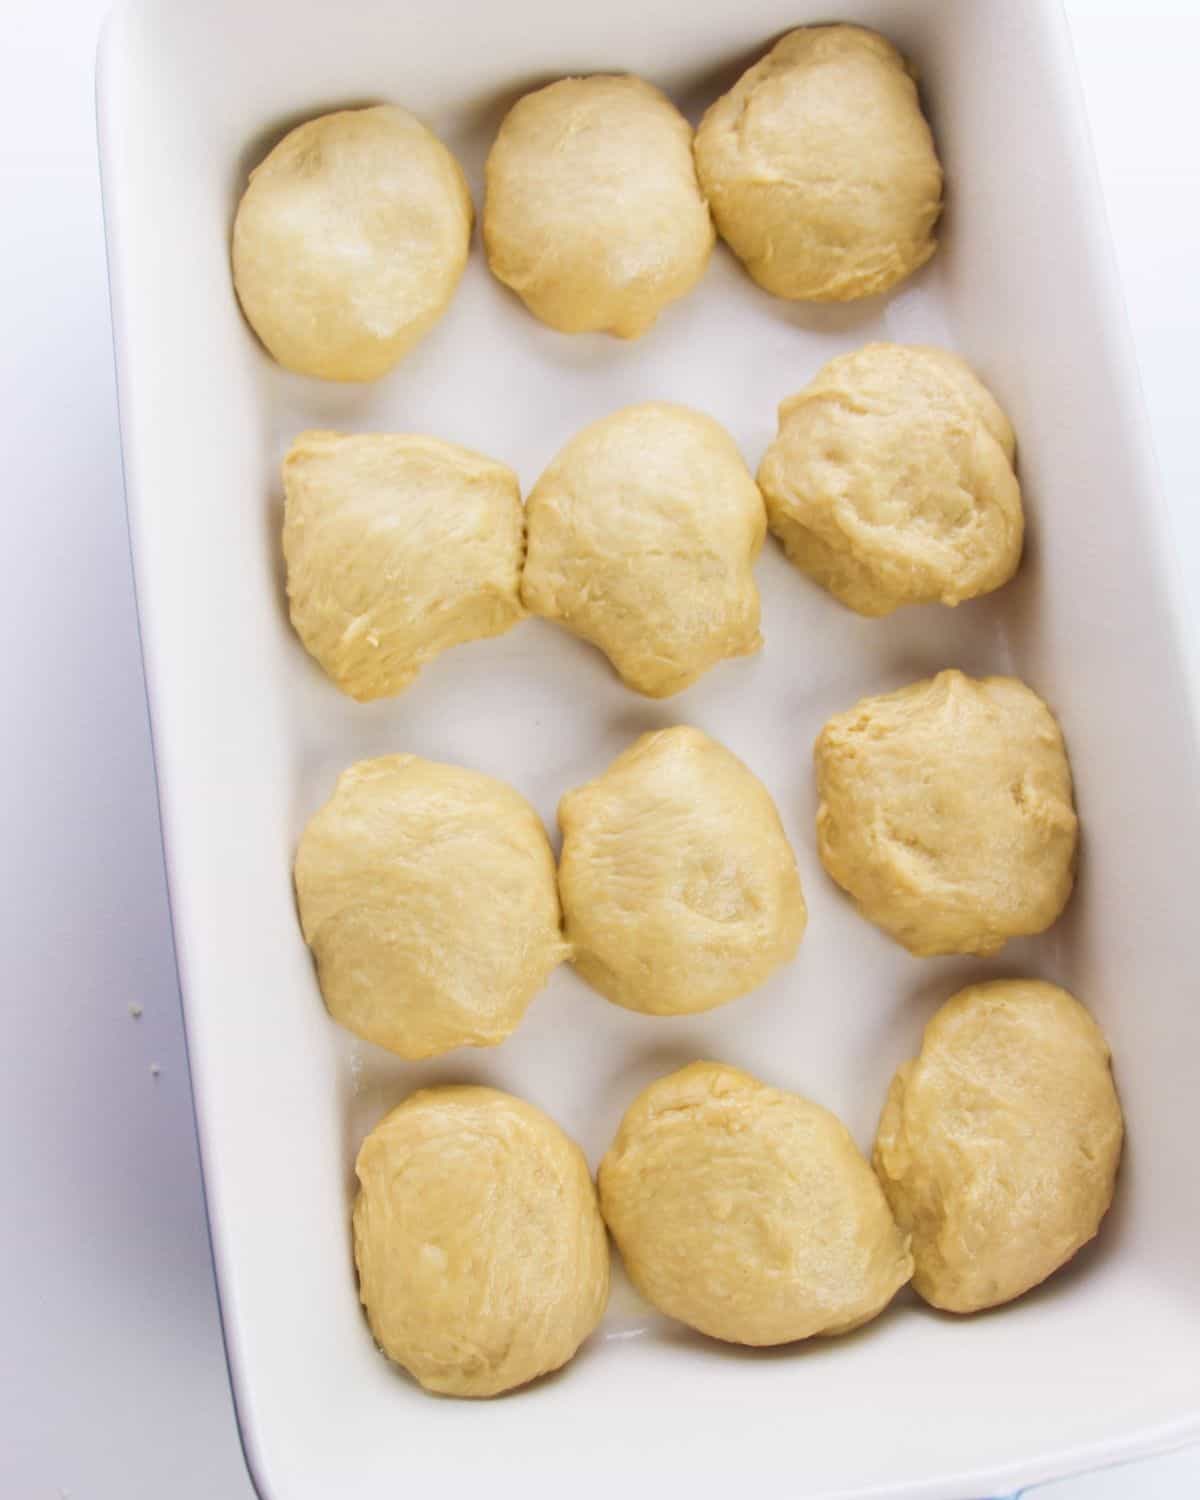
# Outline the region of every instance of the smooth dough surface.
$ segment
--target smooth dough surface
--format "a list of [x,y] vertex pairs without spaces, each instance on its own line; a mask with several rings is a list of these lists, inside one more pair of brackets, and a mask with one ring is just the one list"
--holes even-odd
[[757,474],[771,526],[794,563],[851,608],[867,616],[884,616],[903,604],[939,602],[950,606],[1000,587],[1017,571],[1023,541],[1023,507],[1014,468],[1015,440],[1006,416],[963,360],[941,349],[878,343],[829,361],[807,388],[780,404],[778,433]]
[[615,1003],[650,1014],[672,1015],[708,1010],[760,986],[776,968],[794,957],[806,925],[806,909],[795,859],[773,802],[765,787],[736,756],[696,728],[680,727],[643,735],[597,779],[564,795],[557,812],[564,839],[558,877],[573,965],[590,984]]
[[846,24],[803,28],[788,34],[707,111],[696,134],[695,149],[699,177],[719,231],[761,287],[778,296],[792,300],[845,301],[885,291],[923,265],[935,251],[934,229],[941,209],[942,173],[909,67],[890,42],[874,32]]
[[518,1025],[529,1003],[567,952],[561,933],[554,859],[544,827],[533,809],[515,790],[483,774],[406,755],[391,755],[354,764],[340,776],[333,797],[308,823],[297,851],[294,873],[302,930],[316,961],[321,990],[331,1015],[358,1035],[412,1060],[430,1057],[460,1046],[493,1046],[503,1041]]
[[965,988],[942,1007],[927,1026],[919,1057],[902,1065],[893,1080],[879,1127],[873,1161],[897,1219],[912,1236],[915,1290],[932,1305],[963,1314],[1009,1301],[1045,1280],[1095,1235],[1112,1199],[1123,1139],[1123,1122],[1104,1035],[1081,1004],[1057,986],[1032,980],[1001,980]]
[[503,633],[523,616],[519,595],[524,520],[517,477],[509,468],[477,454],[430,437],[374,434],[349,436],[312,430],[297,437],[283,463],[285,502],[283,540],[291,621],[307,649],[341,690],[362,702],[402,692],[426,662],[450,646]]
[[730,436],[712,418],[677,404],[654,402],[626,408],[585,428],[558,454],[527,497],[527,549],[521,599],[529,611],[558,623],[603,650],[626,684],[649,697],[664,697],[683,690],[722,659],[754,653],[761,646],[759,597],[751,569],[767,530],[762,498]]
[[974,680],[957,671],[946,671],[900,690],[866,700],[827,722],[816,742],[819,853],[829,875],[852,896],[863,914],[917,955],[996,952],[1009,938],[1041,932],[1057,919],[1072,891],[1078,824],[1073,805],[1071,774],[1060,728],[1046,704],[1022,682],[1005,676]]
[[428,1390],[454,1396],[490,1397],[563,1366],[595,1328],[606,1308],[610,1251],[584,1155],[553,1121],[529,1104],[492,1088],[462,1086],[433,1088],[413,1094],[376,1126],[360,1148],[355,1171],[360,1185],[353,1214],[354,1246],[362,1299],[376,1342]]
[[799,1096],[767,1086],[739,1069],[700,1061],[651,1084],[632,1104],[599,1170],[600,1206],[634,1284],[659,1310],[718,1340],[760,1346],[849,1331],[874,1318],[913,1274],[907,1236],[895,1224],[879,1183],[843,1125],[831,1113]]
[[506,116],[487,160],[483,234],[490,266],[497,278],[515,291],[539,320],[562,332],[600,331],[631,339],[645,333],[666,306],[691,291],[705,270],[716,235],[697,181],[690,125],[665,95],[636,77],[602,76],[563,79],[522,98]]
[[233,267],[236,290],[247,319],[272,356],[291,371],[338,381],[369,381],[387,372],[443,314],[466,264],[474,211],[465,179],[454,156],[422,123],[402,108],[379,106],[320,116],[292,130],[252,172],[236,216],[233,235]]

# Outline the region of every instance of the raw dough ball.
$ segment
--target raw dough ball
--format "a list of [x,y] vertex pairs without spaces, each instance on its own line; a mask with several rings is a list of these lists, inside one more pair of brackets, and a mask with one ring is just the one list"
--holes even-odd
[[483,232],[489,262],[496,277],[515,291],[539,320],[562,332],[604,331],[630,339],[645,333],[667,305],[688,293],[703,275],[716,236],[697,181],[688,122],[662,93],[639,79],[625,75],[564,79],[523,97],[506,116],[488,158]]
[[524,615],[519,599],[524,523],[517,477],[510,469],[470,451],[423,436],[351,435],[314,431],[300,434],[284,460],[285,513],[283,539],[291,620],[306,648],[342,690],[361,702],[396,694],[414,679],[422,665],[450,646],[503,633]]
[[266,348],[280,364],[300,373],[341,381],[370,381],[387,372],[443,314],[466,264],[473,214],[468,188],[458,163],[444,145],[412,115],[398,107],[382,106],[321,116],[292,130],[253,171],[238,209],[233,236],[233,278],[244,313]]
[[767,529],[762,498],[730,436],[711,418],[682,406],[658,402],[626,408],[585,428],[563,449],[540,478],[526,501],[527,553],[521,588],[523,604],[534,613],[557,622],[602,649],[627,685],[651,697],[666,697],[687,687],[721,659],[753,653],[761,647],[759,598],[751,570]]
[[962,360],[944,350],[879,343],[831,360],[806,389],[781,404],[779,433],[758,471],[770,525],[794,563],[851,608],[865,615],[882,617],[903,604],[940,602],[949,606],[1000,587],[1018,568],[1023,536],[1021,492],[1013,470],[1015,444],[1011,426],[993,398]]
[[880,1185],[844,1127],[831,1113],[799,1096],[766,1086],[738,1069],[700,1061],[650,1085],[630,1107],[599,1170],[600,1206],[634,1284],[659,1310],[715,1338],[748,1345],[770,1345],[852,1330],[876,1316],[913,1274],[907,1236],[895,1224]]
[[302,930],[316,960],[321,991],[332,1017],[360,1036],[412,1060],[430,1057],[460,1046],[493,1046],[503,1041],[518,1025],[529,1003],[567,952],[561,936],[554,859],[544,828],[535,812],[516,791],[483,774],[406,755],[392,755],[354,764],[340,776],[332,799],[310,820],[297,851],[294,873]]
[[695,138],[695,153],[700,180],[720,233],[764,290],[788,299],[844,301],[885,291],[923,265],[937,248],[933,233],[941,208],[942,172],[909,68],[897,50],[879,34],[851,25],[802,28],[787,35],[707,111]]
[[895,692],[867,699],[827,722],[816,743],[819,853],[829,875],[853,897],[863,914],[917,955],[996,952],[1009,938],[1041,932],[1057,919],[1072,891],[1077,835],[1070,770],[1060,728],[1045,703],[1021,681],[1003,676],[974,680],[957,671],[946,671]]
[[558,814],[564,838],[558,880],[573,963],[582,976],[609,999],[630,1009],[663,1016],[703,1011],[732,1000],[762,984],[776,968],[794,957],[806,925],[806,910],[795,860],[769,792],[737,757],[697,729],[680,727],[643,735],[596,780],[563,796]]
[[374,1336],[385,1352],[432,1392],[483,1398],[508,1390],[564,1365],[598,1324],[606,1305],[609,1283],[609,1246],[587,1165],[580,1149],[543,1113],[513,1096],[485,1087],[440,1087],[417,1092],[389,1114],[365,1139],[355,1164],[360,1188],[354,1208],[354,1245],[362,1299]]
[[1062,988],[1033,980],[1001,980],[965,988],[944,1005],[927,1026],[919,1058],[901,1065],[893,1081],[881,1119],[874,1155],[875,1166],[898,1221],[912,1236],[915,1290],[935,1307],[966,1313],[1012,1300],[1050,1276],[1094,1236],[1111,1202],[1122,1143],[1123,1123],[1104,1036],[1085,1009]]

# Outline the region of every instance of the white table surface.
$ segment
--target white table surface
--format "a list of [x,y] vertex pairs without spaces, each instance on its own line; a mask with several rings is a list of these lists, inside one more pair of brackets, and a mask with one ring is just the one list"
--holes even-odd
[[[0,472],[4,495],[0,599],[0,701],[9,704],[0,743],[0,950],[7,954],[0,1112],[0,1180],[8,1183],[0,1257],[0,1498],[15,1500],[251,1500],[229,1396],[206,1233],[171,943],[125,526],[93,119],[93,49],[107,0],[6,0],[0,56]],[[1200,608],[1200,465],[1194,349],[1200,342],[1200,94],[1193,57],[1200,46],[1200,1],[1067,0],[1166,492],[1173,506],[1187,589]],[[1200,1493],[1200,1450],[1047,1487],[1045,1500],[1177,1500]]]

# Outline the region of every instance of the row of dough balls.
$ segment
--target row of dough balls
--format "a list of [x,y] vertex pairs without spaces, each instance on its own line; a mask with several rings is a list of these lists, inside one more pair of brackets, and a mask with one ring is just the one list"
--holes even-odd
[[[564,843],[558,867],[538,814],[515,790],[481,773],[400,754],[350,766],[302,835],[293,869],[302,931],[315,956],[320,988],[332,1016],[365,1039],[415,1060],[464,1046],[496,1046],[512,1033],[553,969],[564,959],[611,1002],[650,1015],[706,1011],[752,991],[797,954],[807,913],[794,855],[770,794],[741,760],[696,728],[678,727],[643,735],[595,780],[564,795],[557,810]],[[1009,938],[1041,932],[1059,916],[1072,890],[1077,833],[1069,766],[1060,730],[1048,707],[1026,686],[1012,677],[975,680],[951,671],[868,700],[827,722],[816,744],[819,850],[824,867],[870,919],[917,955],[994,953]]]
[[[665,307],[694,288],[707,265],[717,228],[761,287],[783,298],[825,301],[857,298],[888,289],[930,259],[941,204],[942,174],[912,76],[896,48],[873,31],[841,25],[794,30],[708,110],[696,136],[667,96],[633,76],[567,78],[523,97],[506,116],[487,161],[483,236],[490,268],[546,324],[564,332],[603,331],[630,339],[645,332]],[[474,210],[464,174],[450,151],[407,110],[383,106],[324,115],[293,129],[252,172],[235,219],[232,256],[235,287],[248,321],[276,361],[300,373],[342,381],[374,380],[393,366],[443,314],[467,262]]]
[[597,1326],[606,1306],[610,1275],[607,1224],[635,1286],[660,1312],[718,1340],[761,1347],[846,1332],[872,1320],[907,1282],[932,1306],[963,1314],[1009,1302],[1048,1278],[1095,1235],[1112,1199],[1124,1133],[1106,1040],[1082,1004],[1054,984],[1018,979],[978,984],[956,994],[929,1022],[918,1057],[899,1067],[888,1093],[869,1166],[844,1126],[823,1107],[722,1064],[699,1061],[651,1084],[633,1101],[599,1169],[597,1194],[581,1150],[543,1113],[515,1097],[484,1087],[440,1087],[414,1093],[372,1130],[359,1151],[353,1229],[361,1299],[378,1345],[429,1390],[459,1396],[490,1397],[564,1365]]
[[436,655],[453,645],[501,634],[529,612],[554,621],[603,650],[629,687],[656,698],[680,692],[716,663],[760,648],[760,604],[752,570],[769,524],[799,568],[860,614],[879,616],[910,602],[956,603],[1001,587],[1018,568],[1024,535],[1011,427],[993,398],[961,359],[940,349],[879,343],[833,359],[780,408],[780,429],[754,481],[730,436],[713,419],[681,405],[650,403],[625,408],[585,428],[555,457],[522,505],[517,475],[500,463],[430,437],[307,431],[295,440],[282,465],[285,504],[283,540],[291,618],[302,643],[340,689],[361,701],[397,694]]

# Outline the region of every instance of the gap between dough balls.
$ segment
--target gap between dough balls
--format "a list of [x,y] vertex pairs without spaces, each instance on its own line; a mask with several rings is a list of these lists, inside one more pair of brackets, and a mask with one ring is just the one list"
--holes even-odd
[[799,28],[786,35],[705,113],[694,140],[698,174],[719,231],[757,283],[770,293],[790,300],[845,301],[887,291],[922,266],[936,251],[935,228],[942,204],[942,172],[910,67],[893,45],[878,33],[848,24]]
[[1000,587],[1014,575],[1020,561],[1024,529],[1021,492],[1014,470],[1015,440],[1007,417],[966,363],[946,350],[877,342],[829,361],[804,390],[784,401],[779,408],[779,431],[757,473],[772,531],[780,538],[790,560],[847,606],[866,616],[883,616],[906,604],[939,603],[952,606]]
[[664,94],[636,77],[600,75],[560,80],[521,98],[506,115],[487,159],[483,237],[492,274],[517,293],[537,319],[564,333],[605,332],[629,339],[645,334],[666,306],[687,294],[703,276],[716,237],[696,176],[690,124]]
[[568,954],[562,935],[554,859],[545,829],[533,808],[515,790],[484,774],[407,755],[392,755],[354,764],[340,776],[332,798],[308,823],[296,852],[294,879],[302,931],[314,955],[322,995],[332,1017],[361,1037],[414,1061],[462,1046],[494,1047],[511,1034],[551,972]]
[[586,427],[564,447],[535,484],[526,504],[527,550],[521,586],[522,602],[530,612],[556,622],[601,649],[630,688],[657,699],[682,691],[719,661],[756,652],[761,646],[759,597],[752,569],[765,537],[766,519],[761,495],[730,435],[708,416],[675,403],[651,402],[623,409]]
[[341,691],[362,702],[397,694],[410,684],[424,664],[449,647],[502,634],[524,616],[518,591],[524,547],[524,517],[517,478],[509,468],[471,451],[425,436],[377,434],[346,435],[312,430],[298,436],[281,466],[285,497],[283,540],[291,621],[305,647]]
[[559,885],[572,964],[585,980],[614,1003],[649,1015],[678,1015],[708,1010],[753,990],[796,955],[808,918],[795,858],[768,790],[734,754],[695,728],[679,727],[643,735],[597,779],[564,795],[557,811],[563,836]]
[[1011,938],[1041,933],[1059,917],[1073,889],[1078,832],[1070,768],[1060,727],[1046,704],[1026,685],[1013,677],[970,678],[952,669],[888,694],[867,698],[827,722],[815,743],[818,847],[825,870],[853,898],[861,913],[916,955],[992,954]]
[[382,1350],[432,1392],[461,1397],[489,1397],[517,1387],[566,1364],[599,1323],[607,1303],[610,1269],[607,1237],[584,1155],[554,1122],[530,1104],[493,1088],[463,1086],[431,1088],[412,1095],[377,1124],[364,1141],[355,1164],[359,1187],[353,1213],[354,1250],[362,1301],[373,1333]]
[[1095,1021],[1073,996],[1051,983],[1017,979],[971,985],[948,1000],[927,1025],[919,1055],[900,1067],[891,1085],[875,1143],[874,1164],[898,1221],[912,1236],[915,1289],[929,1304],[965,1314],[1010,1301],[1050,1277],[1095,1235],[1112,1201],[1124,1132],[1107,1043]]
[[601,1208],[634,1286],[660,1311],[716,1339],[760,1347],[851,1331],[877,1316],[913,1275],[907,1235],[896,1225],[879,1182],[844,1126],[830,1112],[798,1095],[768,1086],[734,1067],[699,1061],[653,1083],[633,1101],[598,1172]]
[[471,196],[459,164],[442,142],[409,112],[391,105],[325,114],[290,131],[251,173],[234,222],[232,253],[234,285],[245,316],[270,355],[291,371],[335,381],[364,382],[383,376],[432,326],[447,308],[467,262],[473,218]]

